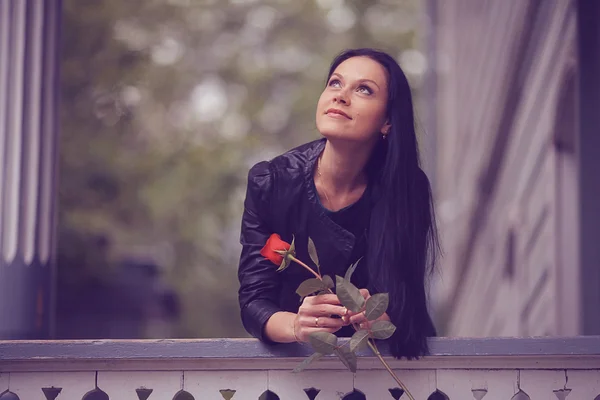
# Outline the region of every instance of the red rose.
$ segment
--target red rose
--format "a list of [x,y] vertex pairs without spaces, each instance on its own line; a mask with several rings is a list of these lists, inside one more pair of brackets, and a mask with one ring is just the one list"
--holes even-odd
[[290,249],[291,245],[286,242],[282,240],[279,234],[273,233],[268,239],[264,247],[261,249],[260,254],[264,257],[272,262],[278,266],[282,264],[284,258],[282,253],[286,252]]

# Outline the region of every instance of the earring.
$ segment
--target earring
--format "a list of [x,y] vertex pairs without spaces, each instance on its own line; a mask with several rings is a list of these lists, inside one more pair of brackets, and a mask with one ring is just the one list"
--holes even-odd
[[382,134],[382,139],[384,140],[386,139],[388,134],[389,134],[389,127],[388,129],[384,129],[386,130],[381,132]]

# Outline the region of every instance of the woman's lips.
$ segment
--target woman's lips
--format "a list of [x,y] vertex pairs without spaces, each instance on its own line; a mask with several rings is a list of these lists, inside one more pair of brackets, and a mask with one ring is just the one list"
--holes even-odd
[[334,109],[330,109],[326,111],[326,115],[327,115],[333,118],[337,118],[352,119],[352,118],[342,111],[340,110]]

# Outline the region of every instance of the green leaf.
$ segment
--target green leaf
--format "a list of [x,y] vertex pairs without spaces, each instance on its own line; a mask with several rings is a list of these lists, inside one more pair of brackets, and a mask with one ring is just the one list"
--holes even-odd
[[375,321],[371,326],[371,334],[373,338],[380,339],[387,339],[392,336],[396,329],[392,322],[386,321]]
[[322,281],[316,278],[311,278],[302,282],[297,289],[296,292],[299,296],[304,297],[321,290],[326,290],[327,288],[326,284]]
[[328,289],[329,287],[330,289],[334,287],[334,283],[332,279],[329,275],[324,275],[322,279]]
[[369,336],[369,331],[365,329],[366,330],[360,330],[354,333],[354,334],[350,340],[350,351],[354,352],[359,349],[363,348],[367,343]]
[[356,373],[357,369],[357,358],[355,354],[346,346],[342,346],[335,349],[335,353],[342,362],[351,372]]
[[345,279],[350,282],[351,281],[351,277],[357,267],[359,263],[362,259],[362,257],[349,267],[345,274]]
[[323,354],[317,352],[315,353],[314,353],[310,356],[302,361],[292,372],[297,373],[302,371],[309,366],[312,362],[316,361],[324,356]]
[[289,266],[291,262],[288,258],[284,256],[284,257],[280,266],[280,267],[275,271],[280,272],[284,270]]
[[365,304],[365,300],[359,289],[347,280],[339,276],[336,276],[336,293],[339,299],[343,306],[350,310],[354,312],[359,312]]
[[308,241],[308,252],[311,259],[317,267],[318,269],[320,266],[317,251],[314,242],[309,236]]
[[373,321],[380,317],[384,314],[388,307],[389,303],[389,295],[386,293],[379,293],[372,296],[366,301],[366,305],[365,316],[369,321]]
[[283,256],[283,258],[282,262],[280,266],[277,270],[277,272],[280,272],[284,270],[291,264],[291,260],[289,256],[290,255],[295,257],[296,253],[295,252],[295,238],[293,235],[293,239],[290,245],[290,248],[286,251],[275,250],[275,251]]
[[291,241],[290,247],[288,251],[288,253],[294,256],[296,255],[295,248],[295,236],[293,236],[292,243]]
[[314,332],[309,335],[309,342],[315,351],[324,355],[331,354],[335,351],[337,343],[337,338],[334,334],[327,332],[319,331],[321,332]]

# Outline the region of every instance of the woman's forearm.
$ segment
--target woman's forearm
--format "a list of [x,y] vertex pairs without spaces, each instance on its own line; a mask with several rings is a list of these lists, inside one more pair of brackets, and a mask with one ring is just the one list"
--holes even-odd
[[273,314],[266,323],[264,333],[268,338],[274,342],[281,343],[286,343],[295,342],[296,338],[294,334],[294,323],[296,316],[296,314],[289,312],[281,311]]

